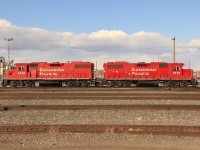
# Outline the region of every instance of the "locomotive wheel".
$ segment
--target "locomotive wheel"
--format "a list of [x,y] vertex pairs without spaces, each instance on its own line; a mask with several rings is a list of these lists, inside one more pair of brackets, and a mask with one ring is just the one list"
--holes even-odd
[[180,87],[185,87],[184,84],[184,82],[180,82]]
[[86,84],[86,87],[90,87],[90,83],[88,81]]
[[31,87],[35,87],[35,83],[33,82],[31,82],[30,85]]
[[74,86],[76,87],[80,87],[81,85],[81,84],[78,80],[75,84],[74,82]]
[[136,85],[136,87],[139,87],[140,86],[140,82],[137,82]]
[[69,81],[68,83],[68,87],[74,87],[74,85],[73,81]]
[[99,85],[97,86],[102,88],[103,86],[103,82],[99,82],[98,84]]
[[18,82],[16,81],[11,81],[10,86],[13,87],[17,87],[18,86]]
[[90,83],[86,81],[82,83],[81,86],[85,87],[89,87],[90,85]]
[[180,87],[188,87],[189,83],[185,81],[181,82],[180,83]]
[[81,87],[86,87],[87,85],[87,83],[85,82],[81,82]]
[[111,81],[112,82],[108,82],[108,87],[114,87],[114,83]]
[[183,81],[183,87],[188,87],[189,83],[185,81],[184,83]]
[[128,82],[123,82],[122,85],[124,87],[130,87],[130,83]]
[[20,83],[18,80],[15,84],[15,87],[19,87]]
[[11,81],[10,84],[11,87],[15,87],[15,81]]
[[164,83],[164,87],[172,87],[172,85],[173,85],[171,81],[166,82]]
[[24,83],[25,88],[26,87],[30,87],[31,86],[30,81],[29,83],[28,81]]
[[120,81],[116,81],[115,86],[118,87],[122,87],[122,82]]
[[114,83],[114,87],[119,87],[119,81],[115,81]]

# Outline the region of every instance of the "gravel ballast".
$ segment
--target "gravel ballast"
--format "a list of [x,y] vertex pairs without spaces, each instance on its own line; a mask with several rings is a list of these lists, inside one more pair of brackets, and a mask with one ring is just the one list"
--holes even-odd
[[0,100],[0,105],[132,105],[136,104],[147,105],[149,104],[154,105],[160,105],[164,104],[173,105],[200,105],[200,101],[196,100]]
[[[0,134],[0,149],[9,150],[15,149],[26,150],[39,150],[37,149],[46,150],[52,149],[67,150],[103,150],[160,150],[196,150],[200,149],[200,137],[169,136],[147,135],[118,134],[112,133],[105,133],[101,134],[97,133],[92,134],[86,133],[59,133],[55,131],[49,131],[48,133],[28,134]],[[47,110],[15,111],[0,111],[0,125],[44,125],[75,124],[97,124],[101,125],[104,124],[147,125],[177,125],[200,126],[200,111],[182,110]],[[11,100],[0,99],[0,105],[132,105],[136,104],[147,105],[162,105],[166,104],[171,105],[200,105],[200,100],[169,100],[165,99],[157,100],[149,100],[154,98],[149,96],[149,99],[139,100],[134,99],[128,100],[122,97],[118,98],[118,100],[104,100],[100,96],[100,100],[87,99],[83,100],[78,99],[70,100],[55,98],[57,99],[48,99],[33,97],[32,100],[23,98],[23,88],[20,92],[22,93],[21,100]],[[148,89],[136,91],[131,91],[135,89],[126,89],[130,91],[117,89],[117,90],[110,93],[169,93],[173,95],[182,93],[183,96],[189,94],[199,94],[199,92],[169,91],[171,90],[165,91],[166,90],[158,91],[154,90],[148,91]],[[97,93],[110,92],[103,89],[105,91],[98,91],[98,89],[94,89],[91,93]],[[46,92],[60,93],[55,89]],[[87,89],[83,89],[82,93],[88,93]],[[76,89],[71,89],[72,94],[76,92]],[[34,91],[40,95],[40,92]]]
[[17,124],[125,124],[129,125],[133,124],[152,125],[200,125],[200,111],[185,111],[169,110],[171,111],[165,110],[122,110],[77,110],[79,111],[73,110],[56,110],[58,111],[50,110],[42,110],[38,111],[16,111],[18,112],[12,111],[0,112],[0,125]]

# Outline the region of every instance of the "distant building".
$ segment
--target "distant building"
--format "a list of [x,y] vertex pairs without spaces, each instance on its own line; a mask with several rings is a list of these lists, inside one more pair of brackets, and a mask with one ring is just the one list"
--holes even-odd
[[0,79],[1,79],[4,73],[5,67],[5,58],[4,57],[0,57]]
[[95,72],[95,77],[98,78],[103,78],[104,74],[104,70],[98,70],[98,68]]
[[199,79],[200,79],[200,71],[197,71],[193,73],[194,77],[194,78]]

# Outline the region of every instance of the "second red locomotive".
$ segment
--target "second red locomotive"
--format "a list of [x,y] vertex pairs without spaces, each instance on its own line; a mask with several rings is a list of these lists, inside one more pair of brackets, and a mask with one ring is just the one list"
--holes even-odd
[[122,86],[126,87],[134,84],[137,85],[144,83],[150,83],[155,85],[162,84],[165,86],[180,86],[185,87],[189,85],[192,81],[193,77],[193,71],[190,69],[183,69],[183,64],[181,63],[177,63],[155,62],[148,63],[142,62],[136,63],[122,62],[108,62],[104,64],[104,81],[100,84],[103,85],[107,85],[110,87],[122,87]]

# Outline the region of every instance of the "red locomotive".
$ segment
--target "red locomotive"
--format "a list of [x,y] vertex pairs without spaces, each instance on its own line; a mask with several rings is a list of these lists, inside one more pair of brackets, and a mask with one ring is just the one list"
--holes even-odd
[[74,62],[61,63],[57,62],[50,63],[44,62],[23,63],[16,63],[14,68],[6,70],[6,77],[4,80],[3,84],[6,85],[15,86],[13,87],[20,86],[27,86],[25,87],[34,86],[39,86],[39,83],[57,82],[61,84],[62,85],[71,86],[69,87],[78,86],[89,86],[91,81],[94,77],[93,75],[94,69],[94,64],[89,62],[74,61]]
[[122,62],[108,62],[104,64],[104,81],[100,84],[101,86],[106,85],[110,87],[123,87],[121,86],[127,87],[133,84],[138,85],[142,83],[151,83],[158,86],[159,82],[165,86],[180,86],[184,87],[189,85],[192,80],[193,76],[193,73],[191,69],[183,69],[183,64],[181,63],[177,63],[155,62],[148,63],[142,62],[136,63]]
[[115,87],[129,87],[134,85],[138,86],[138,85],[146,83],[156,85],[162,84],[167,87],[177,86],[181,87],[185,87],[189,85],[194,84],[193,79],[193,73],[191,69],[183,69],[183,63],[176,63],[156,62],[146,63],[142,62],[138,63],[120,62],[108,62],[104,64],[104,74],[103,78],[94,78],[94,64],[90,62],[75,61],[71,62],[64,63],[56,62],[50,63],[44,62],[22,63],[16,63],[14,68],[7,70],[3,81],[3,85],[7,87],[7,85],[16,87],[21,86],[30,87],[37,86],[41,83],[58,83],[63,86],[74,87],[87,86],[91,86],[89,85],[104,87],[102,86]]

